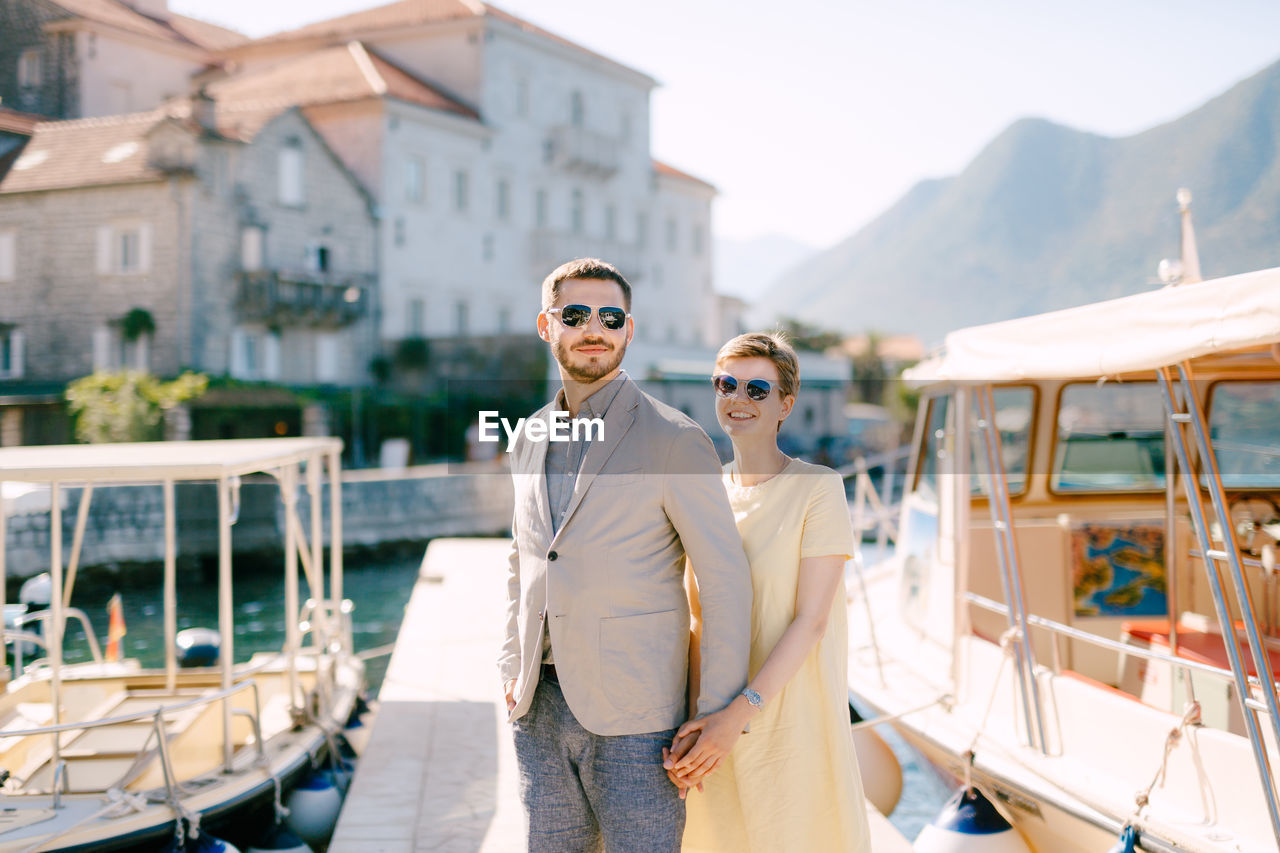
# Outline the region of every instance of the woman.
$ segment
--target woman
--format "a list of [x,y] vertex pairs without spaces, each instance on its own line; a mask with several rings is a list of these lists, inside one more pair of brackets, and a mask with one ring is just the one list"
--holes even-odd
[[[778,430],[794,406],[799,380],[796,353],[779,335],[745,334],[726,343],[717,356],[715,383],[717,420],[733,442],[734,458],[724,469],[724,481],[751,568],[753,597],[749,687],[723,710],[685,723],[678,731],[665,765],[677,785],[701,789],[688,797],[684,852],[869,851],[865,807],[849,726],[847,702],[847,633],[843,569],[855,546],[841,477],[835,471],[786,456],[777,445]],[[692,572],[685,572],[695,621],[690,672],[697,674],[698,607]]]

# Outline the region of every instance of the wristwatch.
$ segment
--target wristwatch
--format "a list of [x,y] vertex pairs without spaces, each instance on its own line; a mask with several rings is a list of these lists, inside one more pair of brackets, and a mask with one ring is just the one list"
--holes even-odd
[[763,698],[759,692],[747,687],[742,690],[741,694],[748,702],[754,710],[758,711],[763,708]]

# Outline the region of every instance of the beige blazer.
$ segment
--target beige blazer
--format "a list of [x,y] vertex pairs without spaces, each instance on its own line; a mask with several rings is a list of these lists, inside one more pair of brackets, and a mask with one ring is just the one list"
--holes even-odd
[[[605,417],[603,439],[589,443],[563,523],[553,536],[545,475],[546,442],[527,441],[522,431],[513,446],[511,464],[515,490],[512,549],[509,560],[506,639],[498,664],[502,680],[517,679],[511,722],[527,712],[541,671],[543,621],[549,626],[559,683],[571,711],[587,730],[604,736],[668,730],[686,720],[689,608],[682,581],[686,555],[698,581],[703,625],[698,713],[719,710],[747,684],[752,592],[749,569],[722,482],[719,460],[706,433],[686,415],[646,395],[623,373],[620,388]],[[532,416],[546,421],[553,403]]]

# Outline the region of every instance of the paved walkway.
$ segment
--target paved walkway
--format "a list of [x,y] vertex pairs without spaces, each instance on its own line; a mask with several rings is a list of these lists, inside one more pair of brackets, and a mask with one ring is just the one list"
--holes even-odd
[[[380,694],[381,707],[329,849],[330,853],[515,853],[524,850],[525,823],[516,785],[516,766],[494,662],[503,632],[506,540],[437,539],[428,547]],[[910,847],[882,817],[872,811],[872,836],[874,853],[910,853]]]

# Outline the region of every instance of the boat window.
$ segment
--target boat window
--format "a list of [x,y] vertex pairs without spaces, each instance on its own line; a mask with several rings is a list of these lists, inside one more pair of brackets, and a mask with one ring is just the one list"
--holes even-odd
[[936,501],[938,494],[937,480],[940,456],[943,451],[943,441],[945,432],[947,411],[950,398],[946,396],[933,397],[929,402],[924,433],[924,444],[920,459],[916,490],[925,497]]
[[[1004,470],[1009,495],[1018,495],[1026,489],[1032,416],[1034,411],[1035,391],[1030,387],[1004,387],[993,389],[992,393],[1000,435]],[[916,490],[935,501],[939,492],[937,480],[940,461],[945,453],[943,440],[950,396],[938,396],[930,401]],[[972,420],[970,427],[971,446],[970,470],[972,495],[985,494],[985,457],[979,457],[981,437],[977,430],[976,406],[971,406]]]
[[1060,492],[1135,491],[1162,489],[1164,485],[1164,411],[1158,386],[1152,382],[1070,384],[1063,389],[1059,402],[1057,435],[1051,489]]
[[1213,386],[1209,419],[1209,427],[1223,485],[1227,488],[1280,488],[1280,382],[1260,382],[1232,381],[1217,383]]
[[[1000,434],[1002,460],[1008,493],[1015,496],[1026,489],[1032,417],[1034,411],[1035,393],[1032,387],[1005,387],[993,389],[992,396],[995,409],[995,418]],[[977,431],[976,410],[971,430],[974,455],[971,465],[972,477],[971,490],[972,494],[984,494],[986,490],[984,482],[986,467],[985,455],[980,457],[982,436]]]

